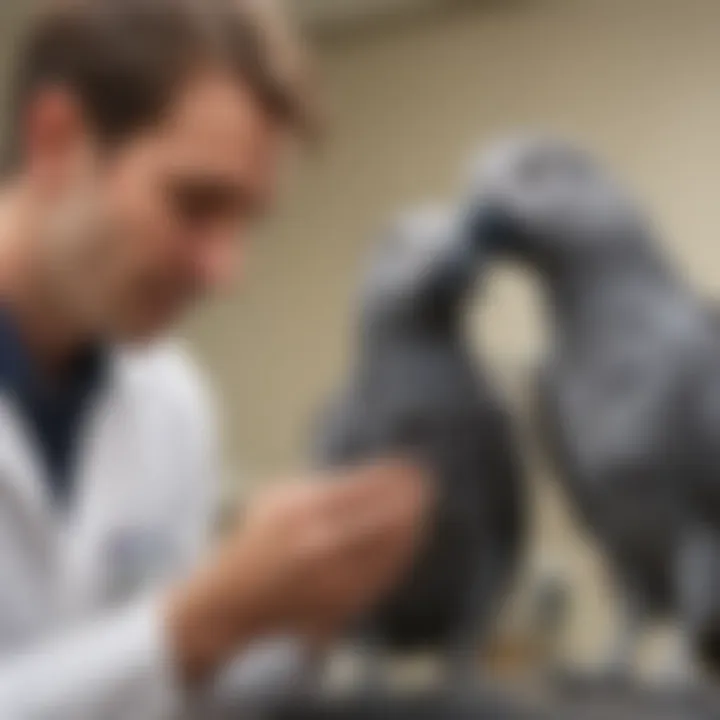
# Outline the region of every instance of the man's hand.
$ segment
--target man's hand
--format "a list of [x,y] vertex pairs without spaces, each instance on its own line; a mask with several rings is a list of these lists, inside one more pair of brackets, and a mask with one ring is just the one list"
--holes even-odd
[[306,636],[313,642],[330,636],[391,588],[411,561],[421,536],[430,503],[427,485],[419,470],[405,464],[391,463],[345,471],[346,477],[322,479],[273,489],[249,508],[242,528],[197,575],[171,595],[168,607],[168,626],[181,670],[189,682],[202,680],[254,639],[286,632]]

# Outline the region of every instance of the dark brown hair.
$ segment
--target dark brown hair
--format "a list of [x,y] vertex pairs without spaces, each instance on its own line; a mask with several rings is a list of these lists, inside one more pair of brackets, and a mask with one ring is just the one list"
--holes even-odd
[[9,147],[5,159],[12,164],[19,162],[23,116],[29,101],[44,85],[64,85],[76,93],[95,131],[104,142],[115,143],[160,120],[181,84],[193,72],[207,65],[221,65],[249,86],[270,115],[306,133],[317,128],[307,83],[302,48],[282,15],[265,0],[56,0],[41,11],[33,20],[17,55],[12,87]]

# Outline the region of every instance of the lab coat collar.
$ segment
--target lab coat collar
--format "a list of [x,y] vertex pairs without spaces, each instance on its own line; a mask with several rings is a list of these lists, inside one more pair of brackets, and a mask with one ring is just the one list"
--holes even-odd
[[110,348],[105,353],[102,371],[102,378],[83,426],[79,461],[76,465],[78,486],[71,503],[60,512],[52,496],[46,476],[47,469],[36,446],[34,435],[19,405],[17,395],[7,383],[0,382],[0,490],[16,503],[19,510],[40,536],[77,513],[86,493],[84,465],[86,457],[91,449],[86,446],[88,442],[92,443],[96,433],[90,430],[107,415],[110,408],[122,402],[127,376],[123,371],[124,355],[119,348]]
[[[0,307],[0,390],[8,392],[18,397],[21,402],[38,402],[55,390],[43,374],[26,346],[19,329],[8,307]],[[63,385],[67,387],[67,392],[85,392],[90,393],[100,386],[107,376],[109,353],[100,343],[92,343],[81,349],[70,361],[63,374]]]

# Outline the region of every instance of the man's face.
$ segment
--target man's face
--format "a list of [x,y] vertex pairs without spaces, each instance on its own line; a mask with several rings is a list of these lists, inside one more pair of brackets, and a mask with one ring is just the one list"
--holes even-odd
[[[48,280],[73,311],[82,315],[82,322],[98,324],[118,339],[143,340],[167,328],[190,303],[236,277],[247,233],[255,220],[267,209],[275,193],[284,136],[280,124],[271,119],[248,89],[222,74],[200,76],[186,86],[161,124],[129,139],[110,153],[93,148],[91,141],[76,143],[78,150],[61,155],[62,172],[46,172],[53,198],[45,215],[44,242]],[[45,166],[38,163],[40,181]]]

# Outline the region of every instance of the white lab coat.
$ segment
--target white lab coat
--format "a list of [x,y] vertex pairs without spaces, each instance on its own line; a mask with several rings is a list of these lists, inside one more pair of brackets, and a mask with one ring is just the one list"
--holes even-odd
[[[74,501],[63,515],[52,505],[42,463],[11,397],[0,395],[0,720],[162,720],[189,717],[190,700],[178,685],[160,611],[165,586],[190,570],[204,550],[216,504],[215,429],[206,394],[187,357],[174,346],[164,345],[141,351],[119,353],[114,357],[107,387],[88,420],[78,456]],[[288,686],[301,670],[301,650],[292,642],[275,641],[244,655],[223,687],[209,693],[199,717],[215,717],[209,707],[224,717],[242,717],[240,710],[223,708],[222,697],[241,708],[266,693]]]

